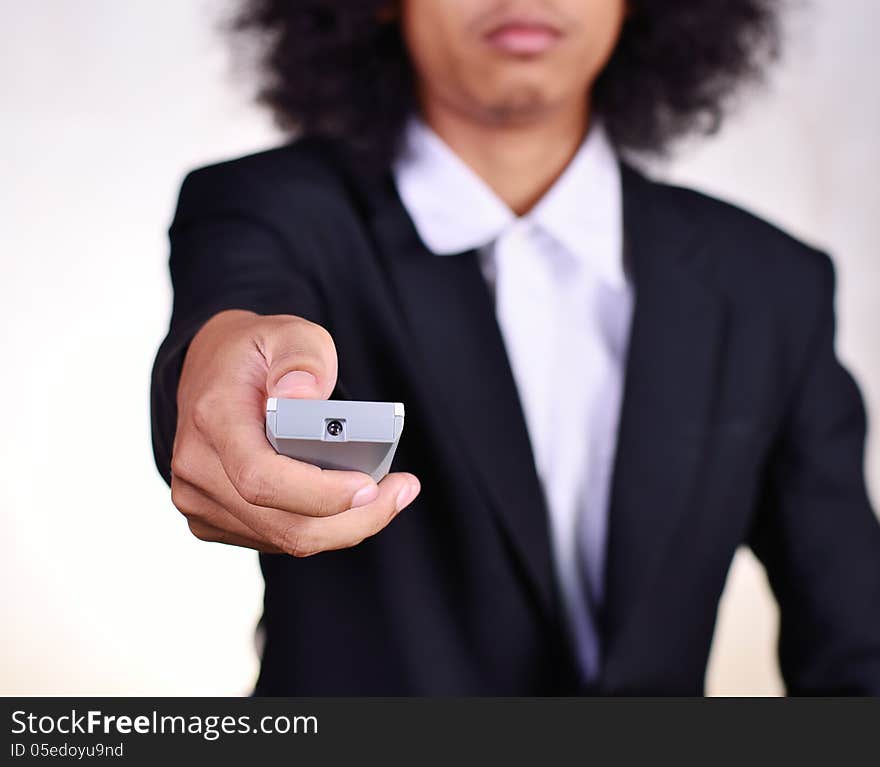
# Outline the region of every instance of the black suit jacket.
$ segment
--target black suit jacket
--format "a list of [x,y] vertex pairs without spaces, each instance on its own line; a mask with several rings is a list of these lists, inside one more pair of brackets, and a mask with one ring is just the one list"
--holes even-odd
[[408,421],[394,464],[421,477],[423,492],[385,531],[352,549],[302,559],[264,554],[266,643],[257,693],[272,695],[701,694],[718,603],[736,547],[748,543],[763,563],[781,608],[780,655],[790,694],[880,693],[880,531],[863,484],[864,411],[857,388],[834,354],[833,270],[828,258],[742,211],[697,193],[652,182],[623,167],[626,256],[637,294],[612,488],[606,598],[600,616],[604,651],[601,678],[591,687],[580,685],[562,627],[554,583],[546,511],[512,375],[476,255],[436,258],[422,245],[389,177],[365,176],[330,143],[304,140],[282,148],[195,171],[186,178],[170,234],[174,305],[170,331],[156,357],[152,393],[154,450],[158,467],[167,481],[176,421],[175,396],[182,359],[193,334],[213,313],[230,308],[305,316],[329,329],[340,356],[336,398],[403,401]]

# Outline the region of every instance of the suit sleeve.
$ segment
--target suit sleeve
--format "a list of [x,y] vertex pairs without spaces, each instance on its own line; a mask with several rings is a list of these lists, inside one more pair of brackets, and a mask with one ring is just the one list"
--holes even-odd
[[771,458],[763,501],[751,539],[752,548],[765,566],[780,608],[779,657],[789,695],[880,695],[880,527],[867,495],[863,471],[866,418],[858,387],[835,356],[834,276],[830,261],[823,257],[823,285],[817,322],[802,373],[798,378],[779,440]]
[[177,418],[176,393],[183,360],[193,337],[206,321],[219,312],[231,309],[249,310],[259,314],[294,314],[324,325],[323,303],[302,251],[305,246],[295,247],[282,227],[276,226],[278,203],[267,184],[250,178],[230,163],[196,171],[187,176],[182,186],[174,219],[170,229],[170,271],[174,296],[170,328],[156,355],[151,379],[151,421],[154,456],[159,472],[170,483],[170,463]]

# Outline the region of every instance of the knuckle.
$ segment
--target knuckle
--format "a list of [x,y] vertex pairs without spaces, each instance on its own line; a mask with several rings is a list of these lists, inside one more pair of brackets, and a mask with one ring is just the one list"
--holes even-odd
[[296,340],[295,346],[298,354],[305,357],[314,358],[315,363],[323,365],[330,361],[336,361],[336,347],[331,333],[323,326],[302,318],[297,318],[298,322],[293,333]]
[[318,326],[320,330],[323,353],[328,368],[328,372],[334,379],[338,373],[338,356],[334,340],[330,332],[321,326]]
[[202,541],[207,542],[218,542],[219,540],[213,529],[196,519],[188,519],[188,526],[193,536]]
[[295,512],[307,517],[322,517],[330,514],[329,505],[326,495],[324,480],[324,471],[317,467],[306,465],[305,469],[306,473],[301,478],[299,484],[300,491],[297,495],[296,507]]
[[322,493],[308,494],[303,502],[305,507],[304,510],[305,515],[313,517],[324,517],[329,515],[328,504],[326,499]]
[[301,525],[297,523],[293,522],[286,527],[282,535],[279,547],[284,553],[297,558],[302,558],[310,556],[318,552],[318,549],[306,534]]
[[213,401],[207,396],[200,396],[192,403],[191,417],[193,426],[199,431],[203,433],[210,429],[212,419],[215,409]]
[[305,369],[317,376],[320,380],[336,378],[337,373],[337,359],[335,345],[329,332],[323,327],[303,318],[297,317],[288,317],[266,333],[261,345],[270,352],[268,356],[274,370]]
[[198,493],[193,491],[192,487],[185,483],[172,481],[171,496],[172,502],[179,512],[185,516],[190,524],[197,524],[202,526],[211,525],[214,516],[209,508],[206,508],[205,503]]
[[335,514],[339,511],[336,507],[336,505],[326,488],[322,485],[318,492],[310,495],[311,515],[317,517],[327,517]]
[[238,493],[247,503],[257,506],[274,506],[274,498],[275,494],[271,484],[265,477],[259,466],[253,463],[245,462],[236,471],[233,478],[233,483]]
[[325,327],[311,322],[311,329],[314,334],[315,340],[321,347],[321,349],[330,350],[335,354],[335,343],[331,334]]
[[174,478],[190,481],[193,477],[193,468],[191,463],[186,454],[185,448],[179,446],[173,453],[170,466],[172,475],[172,491],[174,487]]
[[188,508],[187,499],[187,493],[185,484],[178,479],[177,476],[173,475],[171,485],[171,496],[172,504],[181,512],[186,513],[186,509]]
[[347,510],[350,505],[350,495],[347,490],[340,491],[333,483],[331,476],[325,470],[321,470],[314,492],[306,494],[309,515],[316,517],[329,517]]

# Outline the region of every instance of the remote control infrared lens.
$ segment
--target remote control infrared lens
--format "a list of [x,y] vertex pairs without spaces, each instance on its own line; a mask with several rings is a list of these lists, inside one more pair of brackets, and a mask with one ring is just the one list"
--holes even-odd
[[326,428],[328,433],[332,436],[338,436],[342,433],[343,429],[342,423],[338,420],[333,419],[327,422]]

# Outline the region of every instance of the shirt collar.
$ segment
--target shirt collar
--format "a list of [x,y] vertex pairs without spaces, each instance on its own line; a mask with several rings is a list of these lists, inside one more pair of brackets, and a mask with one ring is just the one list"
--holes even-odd
[[[413,117],[407,125],[401,151],[393,164],[393,173],[398,192],[424,244],[436,255],[449,255],[483,247],[493,242],[519,219],[516,215],[474,171],[432,130],[421,119]],[[530,212],[519,220],[531,223],[555,240],[567,252],[616,286],[625,282],[622,254],[623,225],[620,171],[616,156],[601,123],[594,123],[577,152],[561,175]]]

